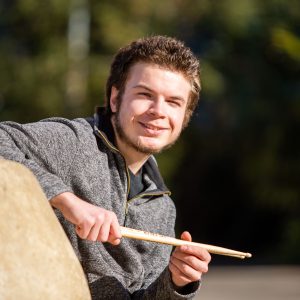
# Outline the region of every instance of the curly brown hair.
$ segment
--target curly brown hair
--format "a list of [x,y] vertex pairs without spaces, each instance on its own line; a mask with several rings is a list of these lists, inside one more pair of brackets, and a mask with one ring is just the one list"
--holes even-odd
[[[169,70],[181,73],[191,84],[191,91],[187,107],[183,126],[185,127],[188,123],[193,112],[197,105],[201,88],[200,81],[200,68],[199,61],[192,52],[190,48],[186,47],[183,42],[171,37],[161,36],[150,36],[152,37],[141,38],[120,49],[116,54],[111,65],[110,73],[106,85],[106,106],[107,112],[110,116],[112,114],[109,102],[112,86],[119,90],[119,95],[122,95],[124,91],[126,81],[131,67],[138,62],[143,62],[158,65]],[[123,97],[117,97],[120,99]]]

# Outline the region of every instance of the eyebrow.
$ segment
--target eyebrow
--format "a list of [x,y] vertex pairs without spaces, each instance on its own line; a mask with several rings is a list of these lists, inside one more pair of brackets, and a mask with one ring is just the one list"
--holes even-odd
[[[152,93],[154,93],[156,92],[147,86],[143,84],[138,84],[132,87],[134,88],[132,89],[141,88],[145,89]],[[172,96],[168,98],[172,99],[177,100],[184,102],[185,102],[185,99],[183,97],[179,96]]]

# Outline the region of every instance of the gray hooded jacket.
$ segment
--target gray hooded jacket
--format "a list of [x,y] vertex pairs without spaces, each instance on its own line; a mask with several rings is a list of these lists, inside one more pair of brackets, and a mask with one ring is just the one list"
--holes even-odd
[[[144,177],[147,187],[145,191],[132,199],[127,199],[130,187],[130,179],[124,158],[113,144],[113,132],[110,120],[98,111],[93,118],[69,120],[61,118],[50,118],[38,122],[23,125],[12,122],[0,122],[0,154],[3,158],[16,161],[30,168],[39,181],[48,199],[64,192],[71,192],[88,202],[114,212],[117,216],[120,225],[170,236],[174,236],[175,207],[172,201],[160,175],[154,158],[150,157],[144,166],[145,171]],[[80,239],[76,234],[74,226],[63,217],[59,210],[55,212],[67,235],[81,263],[88,280],[93,299],[191,299],[199,287],[199,282],[189,285],[180,293],[176,292],[171,280],[168,266],[171,250],[171,246],[123,238],[117,247],[107,243],[94,242]]]

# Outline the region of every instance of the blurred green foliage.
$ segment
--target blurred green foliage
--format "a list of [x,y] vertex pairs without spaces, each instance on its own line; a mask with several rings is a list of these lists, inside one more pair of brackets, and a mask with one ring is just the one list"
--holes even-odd
[[[138,37],[154,34],[172,35],[185,41],[200,58],[203,90],[199,106],[188,128],[175,146],[158,157],[162,172],[173,193],[178,209],[178,231],[189,229],[196,240],[252,251],[254,255],[252,262],[261,263],[300,263],[300,67],[300,2],[295,0],[239,0],[145,0],[117,1],[57,0],[38,1],[28,0],[5,0],[0,3],[0,120],[13,120],[21,122],[29,122],[55,115],[70,117],[91,115],[95,105],[103,104],[105,82],[114,52],[120,47]],[[76,35],[72,37],[70,23],[82,38],[76,45]],[[84,33],[88,43],[83,49]],[[220,263],[229,262],[218,258]]]

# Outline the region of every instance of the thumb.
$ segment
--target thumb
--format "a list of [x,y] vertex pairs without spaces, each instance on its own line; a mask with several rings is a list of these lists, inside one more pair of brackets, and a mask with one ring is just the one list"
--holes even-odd
[[192,239],[191,235],[188,231],[184,231],[181,235],[181,239],[183,240],[190,241],[191,243]]

